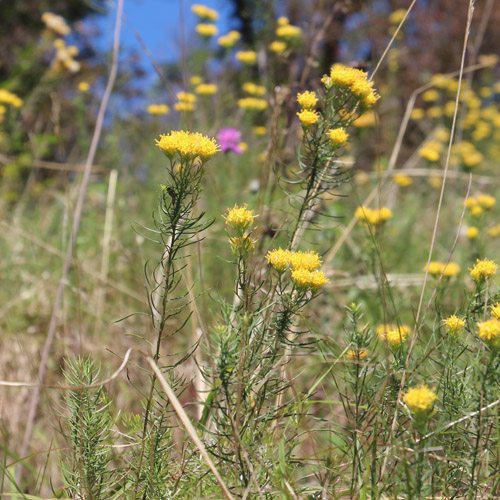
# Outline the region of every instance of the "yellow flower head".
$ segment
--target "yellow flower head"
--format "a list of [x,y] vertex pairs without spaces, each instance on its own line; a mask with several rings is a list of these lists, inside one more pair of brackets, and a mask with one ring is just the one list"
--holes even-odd
[[280,248],[268,252],[266,256],[268,263],[272,265],[274,269],[281,273],[290,265],[292,252]]
[[266,134],[267,132],[267,128],[264,126],[257,126],[253,128],[253,133],[257,136],[262,136]]
[[368,80],[367,74],[361,70],[345,66],[341,64],[334,64],[331,69],[327,85],[334,85],[343,88],[349,89],[354,95],[360,99],[366,98],[367,96],[372,95],[375,100],[377,99],[372,87],[373,83]]
[[302,35],[302,31],[299,27],[288,24],[284,25],[278,26],[276,30],[276,35],[280,38],[287,40],[293,40],[298,38]]
[[486,209],[492,208],[496,203],[496,199],[493,196],[485,194],[484,194],[477,196],[477,201],[480,206]]
[[478,204],[477,199],[472,197],[470,197],[466,200],[465,205],[465,207],[468,209],[470,209]]
[[319,114],[315,111],[308,110],[306,109],[297,114],[301,123],[304,128],[307,128],[315,124],[319,121]]
[[233,237],[228,239],[234,251],[235,250],[239,250],[244,252],[248,252],[252,251],[255,247],[255,242],[251,239],[249,235],[244,234],[240,237]]
[[196,101],[196,96],[193,94],[188,92],[180,91],[181,92],[177,92],[176,97],[177,97],[179,101],[189,103],[195,103]]
[[481,260],[477,259],[475,264],[473,268],[469,268],[470,274],[474,281],[479,282],[483,281],[483,280],[496,274],[498,266],[494,261],[486,259]]
[[423,117],[424,119],[425,114],[424,110],[420,108],[415,108],[411,111],[410,118],[413,120],[417,121],[422,119]]
[[277,54],[280,54],[286,51],[288,45],[284,42],[279,40],[275,40],[269,44],[269,50]]
[[253,210],[248,210],[246,204],[242,207],[238,207],[236,204],[233,209],[229,209],[225,217],[226,221],[226,225],[230,225],[239,232],[243,232],[248,228],[253,225],[254,218],[255,218]]
[[215,21],[220,17],[217,11],[206,6],[201,4],[195,4],[191,6],[191,11],[197,16],[202,19],[206,19],[211,21]]
[[304,252],[299,251],[295,252],[290,252],[290,264],[294,270],[301,268],[306,270],[311,271],[318,269],[322,263],[320,256],[316,252],[312,251]]
[[152,104],[147,107],[147,111],[149,114],[156,115],[161,115],[168,114],[170,110],[170,108],[165,104]]
[[254,96],[258,96],[260,97],[266,94],[266,88],[262,85],[258,85],[252,82],[247,82],[242,85],[242,90],[247,93]]
[[398,174],[394,176],[394,180],[397,184],[403,188],[405,188],[409,186],[413,183],[413,179],[410,177],[406,175],[402,174]]
[[318,99],[315,92],[311,91],[305,91],[305,92],[297,94],[297,101],[298,103],[303,109],[310,110],[315,108],[317,103]]
[[407,12],[407,10],[402,8],[403,9],[398,9],[392,12],[389,16],[389,22],[394,25],[397,25],[401,23],[405,16]]
[[5,89],[0,89],[0,102],[6,103],[11,105],[16,108],[21,107],[24,101],[15,94]]
[[407,337],[407,332],[400,328],[395,328],[397,329],[390,330],[386,333],[385,339],[390,345],[394,347],[398,347],[405,341]]
[[500,236],[500,225],[496,225],[496,226],[489,228],[487,231],[490,236],[495,237]]
[[247,97],[238,100],[238,106],[243,109],[248,110],[262,111],[268,108],[268,102],[264,99],[253,97]]
[[278,27],[279,26],[285,26],[289,24],[289,19],[286,17],[279,17],[277,20]]
[[474,239],[478,237],[479,233],[480,232],[478,228],[473,226],[471,226],[467,228],[466,233],[466,237],[469,239]]
[[254,51],[239,51],[237,52],[236,53],[236,59],[244,64],[251,65],[255,64],[257,61],[257,53]]
[[329,132],[329,140],[330,144],[334,147],[339,147],[343,145],[347,142],[349,136],[350,135],[346,133],[344,128],[338,127],[340,128],[330,129]]
[[196,86],[195,91],[197,94],[206,96],[215,94],[218,90],[218,89],[217,85],[213,84],[212,84],[203,83]]
[[398,345],[405,340],[410,332],[410,328],[406,325],[398,325],[391,323],[385,323],[377,326],[376,332],[380,340],[384,341],[386,340],[393,345]]
[[477,323],[478,333],[477,332],[478,337],[491,347],[495,347],[499,345],[500,341],[500,320],[496,318]]
[[460,266],[456,263],[450,261],[447,266],[445,263],[436,261],[431,261],[427,269],[429,274],[438,277],[443,273],[443,277],[452,277],[456,275],[460,272]]
[[351,360],[358,360],[363,359],[369,356],[370,355],[370,351],[368,349],[364,348],[359,348],[361,349],[349,349],[346,353],[345,355],[346,359]]
[[490,307],[491,315],[495,318],[500,320],[500,303],[497,302],[497,303],[491,305]]
[[378,209],[373,210],[367,207],[362,206],[357,208],[354,215],[365,223],[370,224],[377,226],[380,225],[388,220],[393,217],[393,213],[390,209],[386,207],[382,207]]
[[174,104],[175,111],[176,110],[180,112],[190,112],[194,111],[195,107],[194,103],[189,102],[181,101]]
[[90,87],[88,83],[89,82],[81,81],[78,85],[78,90],[83,93],[85,93],[89,91]]
[[466,324],[465,320],[455,315],[453,315],[443,320],[443,323],[447,330],[449,334],[455,335],[459,333],[465,326]]
[[196,32],[201,36],[207,38],[218,35],[218,30],[216,25],[208,23],[199,23],[195,28]]
[[428,90],[422,94],[422,99],[426,102],[433,102],[438,100],[440,95],[438,91],[434,89],[429,89],[431,90]]
[[479,217],[483,212],[483,208],[479,205],[474,205],[470,210],[471,215],[475,217]]
[[71,33],[71,29],[66,22],[63,17],[57,15],[50,12],[46,12],[42,14],[41,19],[44,23],[48,29],[61,36],[66,36]]
[[435,400],[436,402],[437,397],[436,393],[432,390],[428,388],[425,384],[421,384],[420,386],[409,389],[403,398],[404,402],[412,412],[421,414],[429,412],[433,407]]
[[292,271],[292,278],[298,288],[305,289],[311,289],[316,290],[320,288],[329,282],[323,272],[319,271],[309,271],[303,268],[300,268]]
[[217,43],[221,46],[225,48],[230,48],[234,46],[241,37],[241,34],[237,31],[233,30],[228,33],[218,38]]
[[202,76],[194,75],[190,77],[190,81],[189,79],[191,85],[196,86],[204,82],[203,81],[201,77]]
[[156,145],[171,159],[177,154],[182,161],[184,160],[191,161],[197,158],[203,163],[207,161],[216,153],[221,149],[214,138],[210,138],[199,133],[194,133],[187,131],[172,131],[166,135],[161,135],[159,140],[156,140]]

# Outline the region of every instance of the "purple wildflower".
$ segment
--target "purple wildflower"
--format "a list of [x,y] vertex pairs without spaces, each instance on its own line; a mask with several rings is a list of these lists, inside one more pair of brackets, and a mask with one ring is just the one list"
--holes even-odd
[[242,154],[243,150],[238,146],[241,142],[242,135],[240,131],[235,128],[223,128],[219,130],[217,138],[221,148],[221,151],[226,152],[231,151],[237,154]]

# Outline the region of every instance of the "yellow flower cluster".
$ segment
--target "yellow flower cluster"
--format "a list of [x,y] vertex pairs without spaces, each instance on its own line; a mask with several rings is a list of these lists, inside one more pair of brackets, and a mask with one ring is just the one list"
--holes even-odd
[[315,92],[311,91],[305,91],[305,92],[297,94],[297,101],[300,106],[304,109],[308,110],[313,109],[317,106],[318,99]]
[[428,141],[422,145],[422,146],[418,151],[419,155],[430,162],[436,162],[439,160],[442,149],[442,144],[436,141]]
[[267,132],[267,130],[265,126],[257,126],[253,128],[253,133],[257,136],[262,136],[266,134]]
[[237,31],[233,30],[231,31],[225,35],[220,36],[217,41],[218,44],[222,47],[227,48],[231,48],[240,40],[241,36],[241,34]]
[[199,133],[194,133],[187,131],[171,131],[168,135],[160,135],[160,139],[155,141],[157,146],[171,159],[177,154],[182,161],[191,161],[198,158],[203,162],[207,161],[216,153],[221,149],[214,138],[210,138]]
[[195,87],[195,91],[197,94],[206,96],[211,95],[217,93],[218,89],[217,85],[214,84],[202,83]]
[[434,403],[437,399],[436,393],[432,390],[428,388],[424,383],[416,387],[410,388],[403,397],[404,402],[411,411],[418,414],[426,413],[432,410]]
[[47,29],[60,36],[66,36],[71,33],[71,29],[66,22],[63,17],[50,12],[44,12],[41,17],[42,22],[46,25]]
[[368,349],[364,348],[359,348],[361,349],[348,349],[345,355],[346,359],[351,360],[358,360],[363,359],[369,356],[370,355],[370,351]]
[[168,114],[170,110],[169,106],[165,104],[152,104],[147,107],[147,111],[149,114],[156,115],[161,115]]
[[471,226],[466,229],[466,236],[467,238],[472,240],[477,238],[480,232],[478,228],[473,226]]
[[[431,261],[427,268],[428,274],[438,277],[443,273],[443,277],[452,277],[457,275],[460,271],[460,267],[457,263],[453,262],[449,262],[448,264],[437,261]],[[424,272],[426,269],[424,267]]]
[[466,168],[472,168],[480,164],[484,159],[484,155],[478,151],[472,142],[463,141],[456,144],[452,148],[453,160],[454,164],[460,156],[460,158],[463,164]]
[[310,127],[315,124],[319,121],[319,116],[318,112],[307,109],[305,109],[298,113],[297,114],[301,123],[304,128],[306,128]]
[[345,132],[345,129],[341,128],[337,128],[333,129],[329,129],[329,139],[330,145],[334,147],[338,147],[343,146],[347,141],[349,136],[350,135]]
[[202,19],[206,19],[211,21],[215,21],[220,17],[217,11],[202,4],[195,4],[191,6],[191,11],[197,16]]
[[240,233],[243,233],[245,230],[253,225],[254,218],[255,218],[253,210],[249,210],[246,204],[242,207],[235,205],[233,209],[228,209],[227,215],[225,216],[226,224],[231,226]]
[[286,51],[287,47],[286,43],[284,42],[279,40],[275,40],[269,44],[269,50],[277,54],[281,54]]
[[500,224],[499,224],[488,229],[487,231],[489,235],[493,237],[497,237],[500,236]]
[[284,39],[288,41],[295,40],[301,37],[302,33],[301,28],[289,24],[285,24],[287,25],[282,25],[277,27],[276,31],[276,35],[280,38]]
[[68,47],[63,39],[56,39],[53,44],[56,50],[55,58],[52,62],[52,70],[57,72],[61,71],[65,69],[72,73],[77,73],[81,68],[81,64],[73,58],[78,55],[79,51],[77,47],[72,45]]
[[205,38],[210,38],[208,37],[216,36],[218,33],[218,29],[214,24],[208,23],[199,23],[195,28],[196,32],[201,36]]
[[365,223],[377,226],[383,223],[393,217],[393,213],[390,209],[386,207],[382,207],[379,209],[371,209],[367,207],[363,206],[357,208],[354,214],[354,216],[358,218]]
[[497,317],[487,320],[483,322],[477,322],[478,334],[477,332],[478,337],[491,347],[497,347],[500,342],[500,321]]
[[481,260],[477,259],[475,264],[473,268],[469,268],[470,274],[474,281],[480,282],[496,274],[498,266],[494,261],[486,259]]
[[80,81],[77,87],[80,92],[85,93],[89,91],[90,87],[89,83],[85,81]]
[[406,175],[402,174],[398,174],[394,176],[394,180],[400,187],[405,188],[409,186],[413,183],[413,179],[410,177]]
[[455,335],[459,333],[466,325],[466,324],[465,320],[455,315],[453,315],[443,320],[443,323],[447,330],[450,334]]
[[196,86],[202,83],[203,83],[203,81],[201,77],[197,75],[194,75],[190,77],[190,84],[194,86]]
[[18,108],[22,106],[23,102],[24,101],[15,94],[5,89],[0,89],[0,102],[2,102],[11,105],[16,108]]
[[410,328],[406,325],[399,325],[388,323],[390,324],[382,324],[377,327],[376,332],[381,341],[386,341],[392,346],[397,347],[401,345],[401,343],[405,341],[407,337],[410,332]]
[[407,10],[402,8],[403,9],[398,9],[392,12],[389,16],[389,22],[394,25],[397,25],[401,23],[401,22],[404,18],[407,12]]
[[364,107],[369,108],[375,104],[379,97],[373,89],[373,83],[369,81],[366,73],[358,69],[345,66],[339,63],[332,65],[329,77],[325,75],[322,80],[327,89],[333,86],[350,90],[354,96],[356,96]]
[[266,258],[269,264],[281,274],[290,267],[292,271],[292,278],[298,288],[315,289],[319,289],[329,281],[324,274],[324,273],[318,270],[322,263],[320,256],[316,252],[312,251],[305,252],[299,251],[296,252],[279,248],[268,252]]
[[495,318],[500,320],[500,303],[497,302],[497,303],[491,305],[490,307],[491,315]]
[[267,109],[268,105],[267,101],[263,99],[254,97],[243,98],[238,100],[238,106],[243,109],[248,110],[262,111]]
[[176,94],[178,101],[174,106],[177,111],[183,112],[187,112],[194,111],[195,107],[196,97],[194,94],[187,92],[181,91]]
[[242,85],[242,90],[247,93],[251,95],[260,97],[266,94],[266,89],[263,85],[259,85],[252,82],[247,82]]
[[238,51],[235,56],[237,60],[244,64],[248,65],[252,65],[256,63],[257,61],[257,53],[254,51]]

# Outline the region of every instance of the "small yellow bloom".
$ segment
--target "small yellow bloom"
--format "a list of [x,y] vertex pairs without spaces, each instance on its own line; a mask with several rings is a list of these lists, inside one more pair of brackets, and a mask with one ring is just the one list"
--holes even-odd
[[373,210],[367,207],[358,207],[355,212],[354,216],[365,222],[368,224],[376,225],[380,225],[388,220],[393,217],[393,213],[390,209],[386,207],[382,207],[378,209]]
[[196,86],[195,91],[197,94],[205,96],[212,95],[216,93],[217,93],[218,89],[217,85],[213,84],[212,84],[203,83]]
[[457,275],[460,271],[460,266],[454,262],[450,262],[447,264],[435,261],[430,261],[428,268],[428,274],[438,277],[443,273],[443,277],[452,277]]
[[277,54],[280,54],[286,51],[288,45],[284,42],[279,40],[275,40],[269,44],[269,50]]
[[298,38],[302,35],[302,31],[299,27],[288,24],[279,26],[276,30],[276,35],[280,38],[287,40],[293,40]]
[[292,271],[292,278],[298,288],[307,289],[312,289],[316,290],[320,288],[329,282],[323,272],[319,271],[309,271],[303,268],[300,268]]
[[470,209],[478,204],[476,198],[471,197],[467,199],[465,203],[465,207],[468,209]]
[[251,95],[260,97],[264,96],[266,92],[266,88],[262,85],[258,85],[252,82],[247,82],[242,85],[242,90],[247,93]]
[[195,107],[193,103],[181,101],[174,104],[175,111],[176,110],[180,112],[190,112],[194,111]]
[[500,342],[500,320],[496,318],[477,323],[478,333],[477,332],[478,337],[491,347],[497,347]]
[[89,91],[90,87],[88,83],[89,82],[81,81],[78,85],[78,90],[83,93],[85,93]]
[[316,111],[306,110],[308,109],[304,110],[303,110],[297,114],[301,123],[304,128],[307,128],[315,124],[319,121],[319,115]]
[[[392,345],[398,345],[401,340],[405,340],[410,332],[410,328],[406,325],[398,325],[390,323],[380,324],[376,329],[376,332],[380,340],[385,341],[385,340],[389,341]],[[391,343],[388,339],[389,333],[392,341]]]
[[430,107],[427,111],[427,116],[430,118],[440,118],[443,114],[442,108],[438,106],[432,106],[434,107]]
[[439,99],[439,93],[438,91],[434,89],[429,89],[431,90],[428,90],[422,94],[422,99],[426,102],[433,102]]
[[196,75],[192,75],[190,79],[190,84],[194,86],[195,86],[199,85],[203,83],[201,76]]
[[256,63],[257,61],[257,53],[254,51],[238,51],[235,56],[237,60],[247,65],[252,65]]
[[189,103],[195,103],[196,101],[196,97],[194,94],[182,91],[176,93],[176,95],[179,101]]
[[472,227],[468,227],[466,231],[466,237],[469,239],[474,239],[478,237],[480,231],[479,230],[477,227],[471,226]]
[[500,225],[496,225],[496,226],[489,228],[487,231],[490,236],[495,237],[500,236]]
[[156,144],[171,160],[177,153],[181,160],[191,161],[198,158],[203,162],[207,161],[216,153],[221,149],[214,138],[210,138],[199,133],[194,133],[186,131],[172,131],[166,135],[161,135],[159,140],[156,140]]
[[170,110],[170,108],[165,104],[152,104],[147,107],[147,111],[149,114],[156,115],[161,115],[168,114]]
[[483,212],[483,208],[481,206],[477,205],[475,206],[473,206],[470,211],[471,215],[475,217],[479,217]]
[[407,334],[403,329],[399,328],[400,329],[396,328],[397,329],[389,330],[386,335],[385,339],[390,345],[394,347],[399,347],[405,340],[406,342]]
[[329,140],[330,144],[334,147],[339,147],[343,145],[347,142],[349,136],[350,135],[345,132],[345,129],[341,128],[330,129],[329,132]]
[[248,150],[248,144],[245,142],[241,142],[237,144],[239,145],[238,146],[243,152]]
[[322,262],[320,256],[316,252],[312,251],[304,252],[299,251],[295,252],[290,252],[290,264],[294,270],[299,269],[304,269],[310,271],[316,270],[321,266]]
[[66,36],[71,33],[71,29],[66,22],[63,17],[57,15],[50,12],[46,12],[42,14],[41,19],[49,30],[53,31],[56,34],[62,36]]
[[199,23],[195,28],[196,32],[201,36],[207,38],[218,35],[218,30],[216,26],[214,24],[206,23]]
[[278,26],[285,26],[289,24],[289,20],[288,18],[283,16],[278,18],[277,21]]
[[426,413],[432,410],[434,403],[437,399],[437,396],[435,392],[427,387],[425,384],[421,384],[420,386],[409,389],[403,398],[404,403],[406,404],[411,411],[418,414]]
[[290,265],[292,252],[280,248],[268,252],[266,256],[268,263],[272,265],[275,270],[281,273],[286,270],[286,268]]
[[204,5],[200,4],[195,4],[191,6],[191,11],[197,16],[202,19],[206,19],[211,21],[215,21],[220,17],[217,11]]
[[243,109],[248,110],[262,111],[267,109],[268,105],[267,101],[263,99],[254,97],[248,97],[237,100],[238,106]]
[[479,282],[496,274],[498,266],[494,261],[486,259],[481,260],[477,259],[475,264],[473,268],[469,268],[470,274],[474,281]]
[[493,196],[485,194],[480,194],[482,195],[477,196],[477,201],[480,206],[486,209],[490,209],[491,208],[496,204],[496,200]]
[[389,15],[389,22],[394,25],[397,25],[401,23],[405,16],[407,12],[407,10],[402,8],[394,11]]
[[253,128],[253,133],[257,136],[262,136],[266,134],[267,132],[267,128],[264,126],[257,126]]
[[398,174],[394,176],[394,181],[400,186],[404,188],[409,186],[413,183],[413,179],[410,177],[406,175],[402,174]]
[[490,308],[491,313],[493,317],[500,320],[500,303],[497,302],[497,303],[491,305]]
[[235,205],[233,209],[228,209],[227,215],[225,217],[226,221],[226,225],[230,225],[238,231],[241,232],[245,231],[248,228],[253,225],[254,218],[255,218],[253,210],[248,210],[246,204],[242,207]]
[[240,250],[244,252],[249,252],[255,248],[255,242],[248,235],[244,234],[240,237],[233,237],[228,239],[234,251],[235,250]]
[[315,92],[311,91],[305,91],[302,93],[298,93],[297,96],[297,101],[298,103],[303,109],[310,110],[315,108],[318,101],[318,99]]
[[423,117],[424,119],[425,114],[424,110],[420,108],[415,108],[411,111],[410,118],[413,120],[417,121],[422,119]]
[[455,335],[459,333],[466,325],[466,324],[465,320],[455,315],[453,315],[443,320],[443,324],[447,329],[448,333]]
[[351,360],[358,360],[363,359],[369,356],[370,355],[370,351],[368,349],[364,348],[359,348],[361,349],[349,349],[346,353],[345,355],[346,359]]
[[218,38],[217,43],[221,46],[225,48],[230,48],[234,46],[241,37],[241,34],[237,31],[234,30],[229,32],[229,33]]

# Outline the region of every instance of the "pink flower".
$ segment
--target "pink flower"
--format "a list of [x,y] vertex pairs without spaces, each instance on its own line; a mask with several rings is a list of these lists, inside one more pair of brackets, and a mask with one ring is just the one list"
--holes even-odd
[[221,128],[217,136],[218,142],[222,151],[225,152],[231,151],[237,154],[242,154],[243,150],[239,145],[241,142],[242,135],[240,131],[235,128]]

